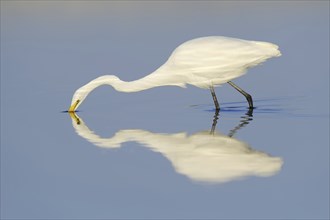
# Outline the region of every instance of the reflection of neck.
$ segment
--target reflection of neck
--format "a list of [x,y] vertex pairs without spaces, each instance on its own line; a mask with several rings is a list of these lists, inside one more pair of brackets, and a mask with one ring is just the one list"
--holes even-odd
[[138,130],[120,130],[112,138],[102,138],[89,129],[79,117],[74,114],[72,122],[75,129],[78,134],[92,143],[98,146],[108,148],[116,148],[120,147],[122,143],[133,141],[137,142],[155,152],[160,153],[171,162],[174,168],[177,172],[197,181],[216,182],[224,182],[251,175],[258,176],[269,176],[273,175],[280,170],[282,163],[282,158],[272,157],[266,154],[252,149],[245,143],[230,137],[215,132],[212,136],[207,132],[199,132],[189,136],[185,133],[169,134],[159,134],[137,129]]

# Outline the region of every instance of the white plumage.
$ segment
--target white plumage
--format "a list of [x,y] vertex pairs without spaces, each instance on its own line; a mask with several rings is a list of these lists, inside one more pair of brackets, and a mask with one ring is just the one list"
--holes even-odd
[[107,75],[99,77],[95,79],[78,89],[73,96],[69,111],[72,112],[79,106],[90,92],[97,87],[103,85],[110,85],[118,91],[125,92],[135,92],[161,86],[177,86],[184,87],[189,84],[205,89],[211,89],[212,96],[217,110],[219,110],[219,106],[214,91],[214,87],[228,82],[232,86],[245,96],[249,103],[250,108],[253,108],[252,97],[230,81],[244,74],[248,69],[261,63],[272,57],[277,57],[281,55],[277,45],[267,42],[251,41],[219,36],[212,36],[194,39],[186,42],[177,47],[166,62],[154,72],[138,80],[127,82],[121,80],[117,77],[112,75]]

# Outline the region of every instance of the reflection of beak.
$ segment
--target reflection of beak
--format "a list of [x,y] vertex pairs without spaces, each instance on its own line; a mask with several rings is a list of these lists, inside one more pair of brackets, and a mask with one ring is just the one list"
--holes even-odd
[[80,101],[81,100],[77,100],[73,105],[71,105],[68,111],[69,112],[75,112],[75,110],[77,106]]
[[71,113],[69,110],[69,114],[72,119],[76,121],[75,122],[79,125],[80,124],[80,120],[78,116],[73,112],[75,111],[71,111]]

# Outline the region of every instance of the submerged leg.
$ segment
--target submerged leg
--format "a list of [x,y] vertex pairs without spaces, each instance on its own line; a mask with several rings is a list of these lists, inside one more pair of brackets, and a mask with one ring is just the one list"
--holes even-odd
[[248,102],[250,110],[251,109],[253,109],[253,102],[252,97],[251,95],[247,93],[235,84],[233,82],[229,81],[228,82],[229,86],[230,85],[243,95],[244,95]]
[[212,87],[211,85],[210,89],[212,96],[216,109],[216,111],[219,111],[220,109],[220,105],[219,104],[215,93],[213,85]]

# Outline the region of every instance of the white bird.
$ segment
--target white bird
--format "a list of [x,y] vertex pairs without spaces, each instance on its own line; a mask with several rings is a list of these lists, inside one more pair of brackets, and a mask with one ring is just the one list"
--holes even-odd
[[177,47],[165,63],[152,73],[138,80],[127,82],[120,80],[117,76],[111,75],[106,75],[96,78],[80,88],[74,93],[69,112],[74,112],[92,90],[102,85],[110,85],[118,91],[125,92],[135,92],[161,86],[177,86],[185,88],[187,84],[193,85],[200,88],[206,89],[210,89],[217,112],[220,108],[215,94],[214,87],[225,83],[229,84],[246,97],[250,108],[253,109],[253,102],[251,96],[232,82],[232,80],[245,74],[248,69],[261,63],[272,57],[277,57],[281,55],[277,45],[268,42],[250,41],[220,36],[211,36],[194,39],[186,42]]

